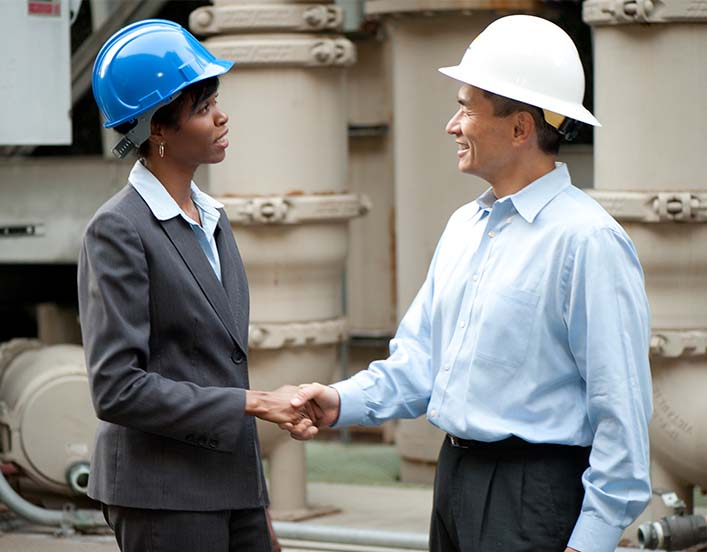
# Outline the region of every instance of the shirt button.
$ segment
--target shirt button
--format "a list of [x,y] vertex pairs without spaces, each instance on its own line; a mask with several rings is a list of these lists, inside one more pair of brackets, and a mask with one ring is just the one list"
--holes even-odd
[[489,231],[488,234],[489,237],[492,238],[496,236],[496,233],[493,231]]
[[479,276],[476,274],[475,273],[472,277],[472,281],[474,282],[478,282],[479,280]]
[[449,371],[450,367],[450,363],[448,362],[444,364],[444,369],[445,371]]
[[430,411],[430,417],[435,417],[437,413],[434,409]]
[[465,321],[461,321],[459,325],[460,325],[460,328],[465,328],[466,324],[466,322]]
[[508,217],[506,220],[506,223],[509,224],[512,222],[512,217]]

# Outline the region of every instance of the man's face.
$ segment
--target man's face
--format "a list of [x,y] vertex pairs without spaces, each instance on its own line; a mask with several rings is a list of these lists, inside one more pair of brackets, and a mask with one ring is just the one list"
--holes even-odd
[[458,167],[461,172],[478,176],[491,183],[508,167],[512,155],[511,140],[513,133],[511,117],[495,117],[492,102],[484,96],[481,90],[469,85],[463,85],[459,90],[457,98],[460,107],[447,124],[445,132],[454,136],[458,145]]

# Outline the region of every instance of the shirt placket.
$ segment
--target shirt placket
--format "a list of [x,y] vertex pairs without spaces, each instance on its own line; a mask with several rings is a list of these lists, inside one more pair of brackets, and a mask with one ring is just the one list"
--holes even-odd
[[472,255],[469,265],[469,271],[470,275],[465,285],[460,312],[452,339],[448,348],[449,353],[444,359],[438,383],[445,390],[440,399],[439,407],[429,413],[434,417],[443,411],[445,399],[448,395],[448,389],[453,380],[453,376],[459,355],[467,339],[468,332],[475,319],[478,294],[479,289],[483,282],[489,256],[499,235],[512,219],[508,214],[507,202],[494,204],[490,211],[486,211],[476,224],[486,224],[476,252]]

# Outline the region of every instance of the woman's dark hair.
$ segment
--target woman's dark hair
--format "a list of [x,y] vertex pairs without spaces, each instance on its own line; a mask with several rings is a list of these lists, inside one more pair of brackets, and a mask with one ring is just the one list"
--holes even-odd
[[[185,105],[190,104],[190,114],[193,114],[201,103],[215,93],[219,87],[219,81],[218,77],[212,77],[197,82],[183,89],[180,94],[175,100],[156,111],[152,118],[152,122],[177,130],[179,130],[180,115]],[[116,131],[122,134],[125,134],[132,129],[135,124],[134,122],[127,122],[115,127]],[[148,139],[138,148],[138,154],[141,158],[147,156],[150,146]]]
[[542,109],[525,103],[492,93],[482,89],[483,96],[490,100],[494,108],[494,116],[505,117],[520,111],[526,111],[533,117],[535,124],[539,147],[544,153],[556,155],[558,153],[561,140],[561,136],[558,131],[545,120]]

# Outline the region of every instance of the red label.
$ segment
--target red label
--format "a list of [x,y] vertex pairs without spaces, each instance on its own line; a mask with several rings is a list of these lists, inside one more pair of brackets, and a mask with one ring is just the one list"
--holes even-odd
[[28,0],[28,14],[34,15],[60,16],[61,12],[61,0]]

